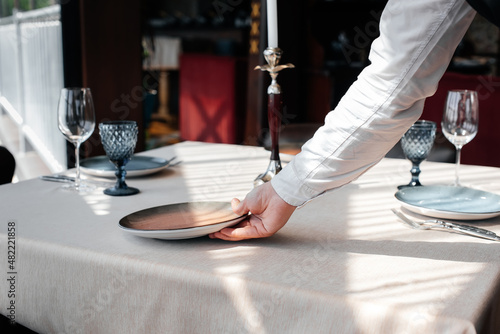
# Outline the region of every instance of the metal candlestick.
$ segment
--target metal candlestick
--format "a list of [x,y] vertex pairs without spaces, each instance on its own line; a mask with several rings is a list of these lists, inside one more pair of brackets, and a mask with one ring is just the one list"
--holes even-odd
[[282,54],[282,49],[268,47],[263,53],[268,64],[263,66],[256,66],[255,69],[259,69],[262,71],[266,71],[270,74],[272,81],[267,90],[268,98],[268,120],[271,139],[271,153],[270,162],[266,171],[258,176],[254,181],[254,186],[256,187],[271,180],[274,176],[280,172],[282,168],[279,153],[279,135],[281,128],[282,109],[281,92],[281,88],[277,81],[277,76],[282,69],[296,67],[292,64],[278,65]]

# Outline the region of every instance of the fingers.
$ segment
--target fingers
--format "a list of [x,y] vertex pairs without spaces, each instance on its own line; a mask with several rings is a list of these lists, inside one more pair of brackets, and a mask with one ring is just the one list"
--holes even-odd
[[271,186],[270,182],[253,189],[245,198],[243,201],[234,198],[231,202],[233,212],[239,215],[243,215],[251,213],[244,221],[230,228],[225,228],[218,232],[210,234],[209,237],[232,241],[237,241],[247,239],[269,237],[275,233],[284,226],[295,209],[295,207],[290,205],[281,199]]
[[[256,238],[258,233],[257,229],[249,223],[249,219],[248,217],[239,223],[235,226],[231,228],[225,228],[220,231],[213,233],[209,234],[209,237],[213,239],[221,239],[231,241],[238,241],[251,238]],[[250,211],[246,204],[246,200],[241,201],[237,198],[233,198],[231,202],[232,209],[235,214],[240,215],[245,215]]]
[[235,198],[233,198],[231,202],[232,209],[235,214],[240,215],[244,215],[248,213],[250,211],[245,204],[246,203],[245,199],[242,203],[239,199]]
[[257,238],[257,232],[254,226],[248,226],[236,228],[225,228],[218,232],[209,235],[210,238],[215,239],[220,239],[228,241],[239,241],[252,238]]
[[[250,216],[244,220],[236,225],[232,227],[225,228],[220,231],[213,233],[209,234],[210,239],[220,239],[230,241],[237,241],[254,238],[259,238],[269,236],[266,231],[261,229],[261,221],[255,217]],[[253,221],[251,222],[251,218]]]
[[247,239],[269,237],[275,232],[268,231],[263,224],[261,219],[253,215],[249,215],[246,219],[236,225],[232,227],[225,228],[217,232],[210,234],[209,237],[213,239],[220,239],[230,241],[238,241]]
[[239,241],[247,239],[268,237],[273,234],[268,232],[260,225],[253,224],[248,221],[243,222],[245,223],[239,224],[235,227],[231,228],[225,228],[218,232],[209,235],[210,238],[215,239],[215,238],[230,241]]

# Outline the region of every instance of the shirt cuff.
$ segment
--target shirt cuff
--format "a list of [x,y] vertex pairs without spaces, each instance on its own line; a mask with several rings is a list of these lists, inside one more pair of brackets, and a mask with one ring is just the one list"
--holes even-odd
[[293,160],[271,179],[271,184],[276,192],[284,201],[293,206],[300,206],[315,197],[321,194],[321,193],[306,186],[297,175],[294,168]]

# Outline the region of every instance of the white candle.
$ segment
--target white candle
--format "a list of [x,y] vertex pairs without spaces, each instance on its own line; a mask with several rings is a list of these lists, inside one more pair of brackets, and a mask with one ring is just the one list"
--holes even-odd
[[278,27],[277,22],[278,24],[277,11],[277,0],[267,0],[267,12],[268,46],[271,48],[278,48]]

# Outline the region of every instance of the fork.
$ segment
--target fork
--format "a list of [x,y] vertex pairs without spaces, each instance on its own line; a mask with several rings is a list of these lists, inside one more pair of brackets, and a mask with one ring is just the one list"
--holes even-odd
[[401,212],[395,209],[391,210],[405,223],[410,227],[414,229],[423,230],[435,229],[453,231],[463,234],[495,241],[500,241],[500,237],[493,232],[485,229],[479,228],[473,226],[454,223],[447,222],[440,220],[435,220],[415,221],[406,216]]

